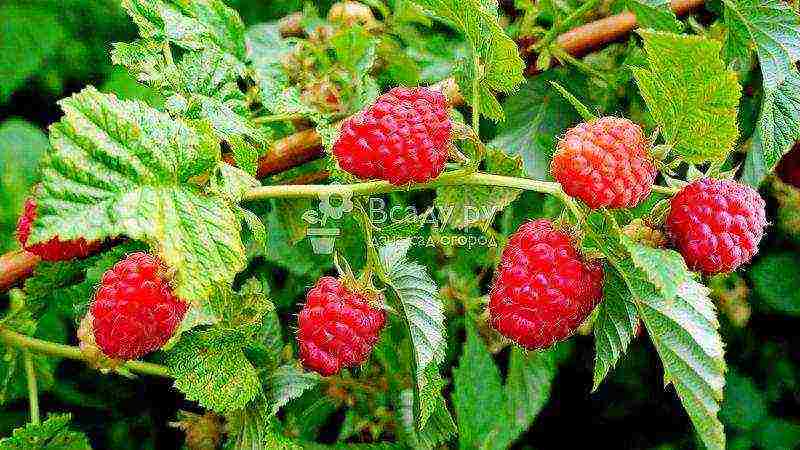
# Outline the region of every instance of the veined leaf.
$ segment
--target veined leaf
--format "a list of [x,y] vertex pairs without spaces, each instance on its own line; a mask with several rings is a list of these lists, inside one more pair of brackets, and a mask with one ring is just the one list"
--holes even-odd
[[143,38],[169,42],[189,50],[199,50],[212,47],[230,55],[242,64],[245,58],[244,25],[236,12],[227,6],[220,0],[196,0],[189,2],[177,0],[123,0],[122,4],[138,27]]
[[184,393],[187,399],[196,401],[204,407],[223,413],[243,408],[252,400],[262,393],[261,384],[255,369],[245,356],[242,350],[246,337],[242,333],[215,328],[202,332],[193,331],[183,334],[180,340],[170,351],[166,361],[171,373],[175,378],[175,387]]
[[11,437],[0,440],[0,448],[5,450],[91,450],[90,444],[85,434],[69,430],[70,414],[51,414],[40,424],[27,424],[24,428],[15,429]]
[[289,80],[281,62],[285,56],[292,50],[293,46],[283,39],[280,35],[278,24],[261,24],[250,28],[247,32],[248,52],[248,58],[251,62],[260,91],[260,97],[265,108],[272,114],[280,113],[276,100],[280,98],[281,93],[289,86]]
[[527,352],[515,347],[512,351],[505,387],[506,409],[508,419],[507,423],[499,424],[498,441],[504,449],[515,441],[528,429],[545,405],[550,397],[552,384],[556,374],[556,367],[553,349],[542,352]]
[[595,344],[595,363],[593,379],[593,391],[597,389],[601,383],[626,351],[634,336],[638,318],[632,296],[624,281],[614,268],[607,266],[605,270],[603,301],[598,307],[598,313],[594,323],[593,332]]
[[223,448],[227,450],[261,450],[265,449],[278,450],[303,450],[304,447],[283,436],[268,414],[266,405],[262,398],[251,403],[242,409],[230,412],[226,415],[227,439]]
[[691,279],[684,284],[675,299],[667,300],[657,295],[639,295],[637,305],[639,312],[664,366],[665,382],[673,384],[703,443],[710,449],[725,449],[725,436],[722,424],[717,417],[723,397],[725,364],[723,356],[723,346],[718,330],[718,325],[713,304],[708,295],[709,289]]
[[800,136],[800,74],[794,64],[800,57],[800,17],[790,6],[778,0],[724,0],[725,10],[725,20],[730,30],[726,48],[743,48],[747,38],[754,44],[761,68],[764,94],[757,126],[744,168],[743,180],[756,187]]
[[[465,228],[478,224],[491,224],[496,214],[501,211],[519,197],[522,191],[518,189],[474,186],[439,187],[434,203],[441,213],[453,218],[447,223],[456,228]],[[525,175],[521,155],[509,156],[500,150],[489,147],[485,156],[486,172],[501,175],[521,177]]]
[[66,117],[51,127],[50,136],[53,151],[47,155],[44,167],[42,188],[37,196],[39,218],[33,224],[30,242],[43,242],[57,235],[64,239],[83,237],[90,240],[124,235],[151,244],[170,267],[176,270],[177,294],[187,300],[202,301],[216,283],[229,284],[246,263],[240,235],[240,222],[223,198],[205,195],[190,183],[190,178],[208,173],[219,161],[219,147],[207,130],[191,128],[139,102],[119,100],[112,95],[101,94],[91,87],[83,91],[61,102]]
[[634,13],[640,28],[677,33],[683,29],[683,25],[678,20],[671,8],[671,2],[668,0],[627,0],[625,3],[627,9]]
[[405,389],[399,395],[398,420],[403,427],[402,431],[405,443],[411,448],[429,450],[436,448],[440,444],[448,441],[456,434],[457,430],[452,418],[445,405],[443,397],[438,397],[432,414],[427,422],[422,428],[418,430],[418,423],[415,419],[415,395],[412,389]]
[[647,277],[649,282],[657,288],[660,295],[666,300],[672,300],[677,294],[678,290],[683,284],[691,279],[690,273],[682,256],[674,250],[652,248],[637,243],[623,235],[620,240],[629,253],[632,261]]
[[275,416],[279,409],[287,404],[292,400],[299,397],[306,391],[315,387],[319,384],[321,379],[316,373],[310,372],[305,372],[295,365],[287,364],[276,369],[269,377],[267,382],[268,390],[267,396],[271,414]]
[[423,429],[428,419],[433,413],[441,397],[442,383],[438,367],[444,358],[446,347],[443,307],[438,294],[438,289],[424,267],[407,259],[406,254],[410,246],[410,240],[406,239],[390,244],[380,249],[380,258],[387,278],[386,282],[396,294],[399,301],[398,308],[408,326],[415,359],[415,374],[419,404],[418,428]]
[[[453,398],[459,431],[459,448],[466,449],[506,448],[503,446],[495,446],[498,431],[497,422],[507,425],[505,418],[500,413],[504,410],[505,396],[500,375],[491,355],[478,334],[471,318],[466,317],[466,342],[457,368],[453,368],[453,381],[455,386]],[[492,414],[485,413],[492,410]]]
[[673,145],[676,153],[692,164],[703,163],[708,161],[725,159],[733,147],[738,135],[736,116],[741,90],[735,73],[726,69],[720,57],[721,45],[717,42],[701,37],[659,32],[641,31],[650,68],[632,68],[641,93],[651,113],[661,129],[668,144]]

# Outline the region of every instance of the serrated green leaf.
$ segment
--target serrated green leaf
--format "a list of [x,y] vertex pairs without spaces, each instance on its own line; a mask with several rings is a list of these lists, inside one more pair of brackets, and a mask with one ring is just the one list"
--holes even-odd
[[244,61],[245,55],[244,25],[236,12],[228,7],[220,0],[196,0],[189,2],[178,0],[123,0],[122,5],[137,25],[143,38],[169,42],[189,50],[200,50],[206,48],[213,48],[230,55],[238,61]]
[[447,409],[441,396],[437,399],[431,416],[425,425],[420,429],[419,424],[415,417],[415,395],[413,389],[404,389],[399,396],[399,404],[397,410],[398,420],[402,426],[403,439],[407,446],[415,449],[430,450],[441,444],[449,441],[458,431]]
[[676,15],[672,10],[670,0],[628,0],[624,3],[628,9],[635,14],[638,23],[641,28],[678,33],[683,30],[683,25],[678,21]]
[[[454,386],[453,399],[459,430],[459,449],[476,449],[501,448],[505,446],[495,446],[491,444],[496,442],[498,429],[495,425],[500,418],[505,419],[499,413],[504,410],[505,396],[500,375],[491,355],[475,329],[472,319],[466,318],[466,341],[457,367],[453,369],[453,380]],[[485,413],[492,410],[494,414]]]
[[28,424],[24,427],[14,430],[11,437],[0,440],[0,449],[5,450],[92,450],[87,438],[84,434],[70,430],[69,425],[71,414],[51,414],[40,424]]
[[649,282],[657,288],[659,294],[666,300],[672,300],[677,294],[678,290],[683,284],[691,279],[689,271],[683,258],[678,252],[668,249],[651,248],[637,243],[623,234],[620,240],[628,252],[634,265],[646,275]]
[[227,439],[223,448],[227,450],[261,450],[265,449],[284,450],[303,450],[304,447],[281,435],[268,413],[266,404],[262,401],[254,401],[245,408],[227,413],[226,418]]
[[641,93],[653,117],[660,127],[667,143],[674,146],[674,151],[690,163],[700,163],[727,158],[738,136],[736,117],[741,90],[734,72],[726,69],[720,57],[721,45],[717,42],[701,37],[659,32],[639,31],[644,40],[650,68],[632,68]]
[[376,55],[376,40],[365,30],[359,26],[347,27],[331,38],[331,44],[338,60],[346,69],[359,76],[368,72],[372,67],[375,61]]
[[[491,224],[497,214],[519,197],[522,191],[518,189],[490,187],[458,186],[438,188],[434,203],[442,215],[449,217],[448,225],[461,229],[478,224]],[[494,174],[517,177],[525,176],[521,155],[510,156],[501,151],[489,146],[485,159],[485,172]]]
[[229,284],[245,264],[244,250],[240,235],[240,221],[222,198],[206,195],[189,183],[191,178],[208,172],[219,162],[219,147],[206,131],[190,128],[139,102],[118,100],[114,95],[102,94],[90,87],[61,102],[66,117],[51,127],[50,141],[53,147],[43,168],[43,184],[37,198],[39,216],[33,224],[30,243],[43,242],[58,234],[63,240],[84,237],[88,240],[109,238],[123,235],[150,243],[169,266],[176,270],[176,293],[185,300],[202,301],[214,284]]
[[724,0],[725,10],[725,21],[731,31],[726,42],[728,53],[741,54],[746,44],[753,43],[760,63],[764,93],[758,124],[749,149],[743,176],[745,182],[757,186],[800,136],[800,75],[794,64],[800,56],[800,17],[790,6],[778,0]]
[[247,30],[248,58],[251,62],[260,91],[260,97],[265,108],[272,114],[277,114],[281,112],[275,107],[275,102],[289,85],[289,79],[283,67],[282,61],[286,55],[291,52],[293,46],[283,39],[280,35],[278,24],[269,23],[257,25]]
[[616,365],[619,360],[626,351],[634,336],[638,319],[633,299],[624,281],[616,270],[611,267],[606,267],[605,274],[603,301],[598,307],[598,313],[594,322],[593,331],[595,346],[595,362],[592,391],[595,391],[608,374]]
[[178,342],[169,352],[166,363],[175,379],[175,387],[185,395],[187,399],[196,401],[203,407],[222,413],[244,408],[248,403],[262,393],[261,384],[255,369],[246,357],[242,350],[246,337],[241,333],[214,328],[203,332],[192,331],[183,334]]
[[541,352],[526,352],[519,348],[513,348],[511,355],[505,389],[507,422],[495,425],[499,428],[497,448],[505,448],[518,439],[530,426],[546,404],[551,394],[552,384],[556,374],[555,355],[553,350]]
[[415,361],[415,376],[419,401],[418,427],[423,430],[428,419],[432,415],[441,396],[440,391],[442,384],[438,370],[438,366],[444,359],[446,347],[443,306],[438,294],[438,289],[424,267],[407,259],[406,255],[411,243],[409,239],[394,242],[380,249],[379,253],[384,272],[386,276],[385,282],[391,287],[398,299],[399,303],[396,308],[401,314],[409,329]]
[[318,386],[321,381],[321,377],[313,372],[305,372],[293,364],[287,364],[276,369],[269,377],[266,383],[268,392],[267,396],[270,414],[275,415],[284,406],[294,399],[299,397],[308,390]]

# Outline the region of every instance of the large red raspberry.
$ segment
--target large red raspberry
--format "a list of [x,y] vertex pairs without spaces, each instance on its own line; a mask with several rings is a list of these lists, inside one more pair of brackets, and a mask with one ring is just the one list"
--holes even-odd
[[375,104],[345,121],[342,126],[340,136],[333,147],[333,151],[342,169],[364,179],[376,178],[386,180],[395,185],[401,185],[413,182],[422,183],[437,177],[443,171],[448,155],[448,144],[452,127],[449,119],[446,99],[441,93],[425,88],[406,88],[398,87],[379,97]]
[[649,151],[649,143],[640,127],[627,119],[614,117],[604,117],[577,126],[569,130],[559,142],[551,164],[551,174],[560,183],[567,194],[580,199],[592,209],[603,207],[618,208],[631,208],[646,198],[651,193],[651,186],[656,177],[657,171]]
[[665,224],[670,237],[686,261],[689,267],[707,274],[730,272],[747,262],[755,255],[766,225],[765,202],[753,188],[731,180],[701,179],[686,186],[672,199],[670,211]]
[[372,306],[367,296],[360,292],[350,290],[334,277],[322,277],[308,293],[306,301],[298,317],[298,340],[301,361],[306,368],[317,372],[324,376],[329,376],[339,372],[342,367],[353,367],[363,363],[367,360],[386,322],[385,312]]
[[30,235],[32,223],[37,218],[37,204],[33,198],[28,198],[25,203],[23,214],[20,216],[17,227],[17,238],[23,248],[27,251],[37,255],[46,261],[64,261],[76,258],[84,258],[93,253],[97,252],[102,244],[98,241],[88,242],[83,238],[67,241],[60,241],[57,235],[46,242],[33,245],[26,245]]
[[783,156],[776,170],[777,173],[784,182],[790,184],[796,188],[800,188],[800,142],[795,144],[792,150]]
[[578,253],[568,235],[554,229],[550,221],[542,219],[524,224],[511,237],[502,255],[490,293],[489,312],[492,326],[500,333],[526,349],[543,349],[572,335],[602,299],[603,271],[601,263],[584,261]]
[[166,269],[158,258],[141,252],[137,252],[129,255],[104,273],[90,311],[93,316],[93,330],[96,343],[105,355],[112,358],[126,360],[137,359],[160,348],[169,340],[182,320],[188,308],[189,304],[174,296],[171,286],[163,276]]

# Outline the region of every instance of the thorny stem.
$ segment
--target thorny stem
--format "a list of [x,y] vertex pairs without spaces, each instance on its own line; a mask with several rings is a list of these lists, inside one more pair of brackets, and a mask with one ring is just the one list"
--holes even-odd
[[30,415],[30,420],[32,424],[37,425],[40,423],[40,419],[37,382],[32,356],[30,351],[26,350],[23,350],[23,355],[24,365],[27,381]]
[[[0,326],[0,342],[10,346],[21,348],[33,353],[46,355],[76,360],[88,361],[78,347],[65,345],[42,340],[21,334],[6,328]],[[169,378],[171,376],[167,367],[161,365],[138,361],[128,361],[121,366],[131,371],[149,375]]]

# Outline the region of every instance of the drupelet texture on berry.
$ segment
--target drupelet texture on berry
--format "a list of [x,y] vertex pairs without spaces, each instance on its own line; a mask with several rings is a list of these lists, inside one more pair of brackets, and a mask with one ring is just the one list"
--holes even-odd
[[342,169],[362,179],[379,179],[386,180],[395,185],[402,185],[414,182],[423,183],[437,177],[443,170],[448,157],[448,146],[452,126],[449,118],[447,101],[442,93],[425,88],[408,88],[398,87],[379,97],[373,105],[345,121],[341,128],[341,133],[332,150]]
[[544,349],[572,335],[602,299],[603,271],[601,263],[585,261],[577,251],[568,235],[555,229],[550,221],[542,219],[523,224],[511,237],[502,255],[490,293],[489,310],[491,325],[500,333],[526,349]]
[[308,293],[306,302],[298,316],[298,338],[300,358],[305,368],[315,371],[324,376],[329,376],[337,373],[344,367],[353,367],[363,363],[368,359],[386,321],[385,311],[374,307],[364,293],[350,290],[334,277],[322,277]]
[[171,337],[183,319],[189,305],[174,295],[168,280],[164,278],[165,267],[159,258],[140,252],[129,255],[103,274],[101,282],[90,310],[93,317],[93,330],[96,343],[105,355],[111,358],[126,360],[137,359],[162,347]]
[[701,179],[686,186],[672,199],[670,210],[665,225],[671,239],[682,255],[691,269],[701,271],[707,274],[731,272],[750,260],[756,253],[766,225],[765,202],[753,188],[731,180]]
[[17,238],[21,246],[27,251],[37,255],[46,261],[64,261],[76,258],[84,258],[98,251],[101,245],[99,241],[88,242],[82,238],[66,241],[62,241],[56,236],[46,242],[33,245],[26,245],[30,235],[32,223],[37,218],[37,204],[33,198],[28,198],[25,203],[23,213],[20,217],[17,226]]
[[657,171],[649,150],[650,145],[639,126],[627,119],[614,117],[603,117],[577,126],[569,130],[563,138],[559,140],[551,165],[551,174],[560,183],[567,194],[581,200],[594,210],[601,207],[620,208],[629,208],[638,204],[650,194],[652,184],[656,177]]

